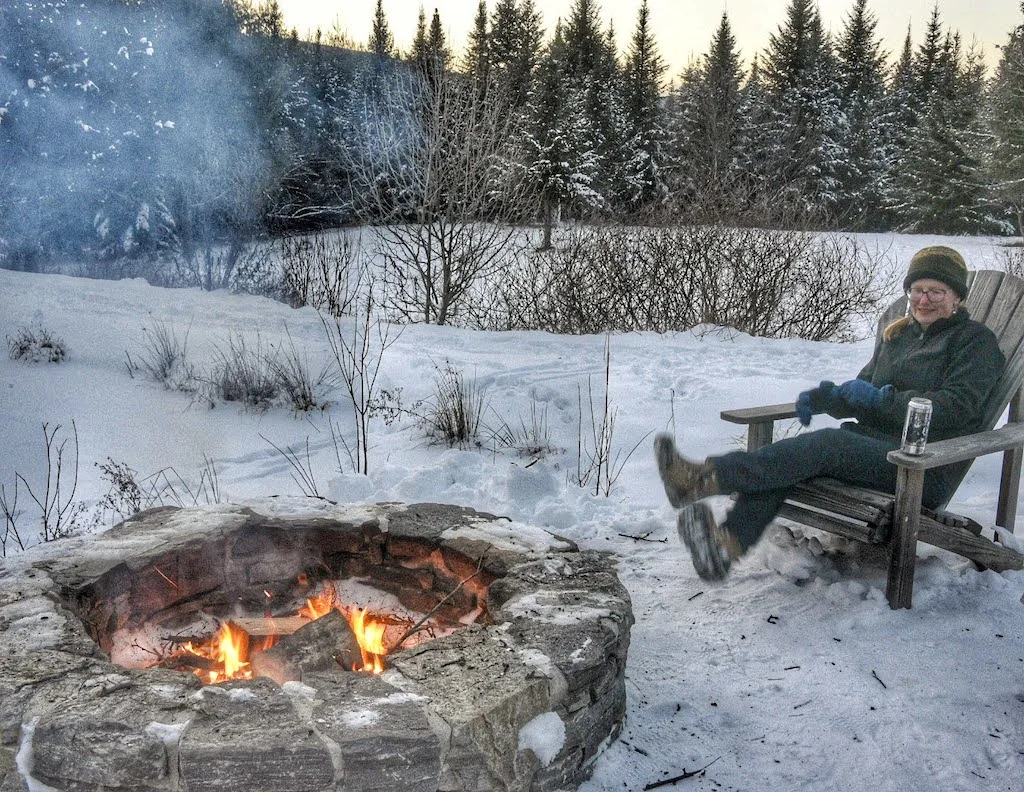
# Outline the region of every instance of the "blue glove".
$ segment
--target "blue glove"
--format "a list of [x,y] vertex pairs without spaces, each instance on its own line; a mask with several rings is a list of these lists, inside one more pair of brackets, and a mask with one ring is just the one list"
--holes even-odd
[[810,423],[813,415],[828,412],[840,399],[837,387],[832,381],[821,381],[818,387],[807,391],[801,392],[796,401],[796,411],[800,424],[807,427]]
[[842,384],[839,388],[839,393],[842,399],[852,407],[864,409],[876,409],[884,399],[894,392],[894,387],[891,383],[881,388],[877,388],[867,381],[859,379],[853,379]]

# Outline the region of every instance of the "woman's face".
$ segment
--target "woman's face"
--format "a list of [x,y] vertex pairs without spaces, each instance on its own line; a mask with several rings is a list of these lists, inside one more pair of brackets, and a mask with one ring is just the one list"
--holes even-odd
[[951,317],[959,307],[961,300],[957,293],[943,282],[933,279],[920,279],[911,284],[908,297],[912,317],[925,329],[938,319]]

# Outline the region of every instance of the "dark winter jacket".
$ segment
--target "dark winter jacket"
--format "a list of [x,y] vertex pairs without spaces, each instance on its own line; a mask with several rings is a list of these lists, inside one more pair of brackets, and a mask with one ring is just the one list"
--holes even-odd
[[932,403],[932,414],[928,440],[934,441],[990,429],[982,424],[984,405],[1003,371],[1005,360],[993,332],[983,324],[970,319],[967,310],[962,307],[952,317],[938,320],[925,329],[913,320],[894,338],[877,342],[872,358],[857,376],[879,387],[892,384],[896,390],[876,408],[854,412],[860,428],[868,433],[900,441],[909,399],[916,397],[928,398]]

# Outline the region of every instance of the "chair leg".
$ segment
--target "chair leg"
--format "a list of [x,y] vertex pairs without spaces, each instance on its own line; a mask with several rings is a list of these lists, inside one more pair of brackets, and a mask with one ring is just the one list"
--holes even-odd
[[924,471],[899,467],[897,474],[896,496],[895,500],[886,596],[892,609],[912,607],[912,594],[924,477]]

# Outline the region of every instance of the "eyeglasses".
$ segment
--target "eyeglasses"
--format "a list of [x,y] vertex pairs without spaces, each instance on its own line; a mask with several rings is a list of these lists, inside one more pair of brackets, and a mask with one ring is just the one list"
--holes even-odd
[[939,302],[945,299],[950,294],[949,290],[940,288],[920,289],[915,287],[910,289],[906,292],[908,299],[915,301],[919,301],[923,298],[927,298],[928,302]]

